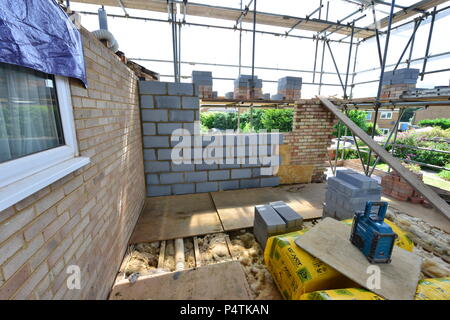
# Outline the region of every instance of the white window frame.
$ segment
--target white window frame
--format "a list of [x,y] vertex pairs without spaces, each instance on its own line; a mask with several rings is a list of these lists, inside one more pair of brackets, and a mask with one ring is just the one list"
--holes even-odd
[[83,157],[78,157],[78,146],[77,142],[69,82],[66,77],[55,76],[55,83],[62,128],[64,137],[65,145],[57,147],[19,158],[8,161],[0,164],[0,211],[5,209],[32,194],[87,164],[90,162],[89,158]]
[[[380,119],[387,120],[392,119],[393,117],[393,112],[391,111],[382,111],[380,115]],[[388,116],[389,114],[389,118]]]
[[[380,132],[381,130],[383,135],[388,135],[390,133],[390,129],[388,128],[379,128]],[[388,132],[385,132],[386,131]]]

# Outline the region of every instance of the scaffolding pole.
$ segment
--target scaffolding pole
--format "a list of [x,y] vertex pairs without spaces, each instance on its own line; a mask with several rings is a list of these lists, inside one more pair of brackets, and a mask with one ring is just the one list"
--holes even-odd
[[364,142],[368,145],[368,147],[381,157],[382,160],[390,166],[406,181],[426,199],[439,211],[445,215],[446,217],[450,219],[450,206],[438,195],[413,174],[410,170],[406,168],[394,157],[377,143],[366,133],[360,128],[349,118],[344,114],[332,103],[326,98],[322,96],[318,96],[324,106],[330,110],[336,117],[349,127],[350,130]]

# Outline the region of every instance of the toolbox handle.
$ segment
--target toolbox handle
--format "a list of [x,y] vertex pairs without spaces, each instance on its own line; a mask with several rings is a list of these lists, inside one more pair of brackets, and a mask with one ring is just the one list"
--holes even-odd
[[[388,203],[383,201],[367,201],[366,204],[364,215],[373,220],[378,221],[384,221],[387,210]],[[379,206],[378,211],[376,216],[372,215],[372,207],[374,206]]]

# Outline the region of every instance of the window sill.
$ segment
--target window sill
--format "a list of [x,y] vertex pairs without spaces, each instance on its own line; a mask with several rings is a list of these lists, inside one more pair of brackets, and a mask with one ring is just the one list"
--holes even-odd
[[90,163],[90,159],[86,157],[77,157],[65,161],[56,165],[36,173],[32,175],[10,184],[0,189],[0,212],[5,209],[6,209],[58,180],[69,174]]

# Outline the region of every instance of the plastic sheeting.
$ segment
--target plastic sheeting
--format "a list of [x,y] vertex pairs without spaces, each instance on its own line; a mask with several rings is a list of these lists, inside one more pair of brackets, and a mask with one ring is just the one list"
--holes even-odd
[[79,79],[87,86],[82,43],[80,33],[65,13],[54,0],[0,0],[0,62],[23,66],[51,74],[75,78]]

